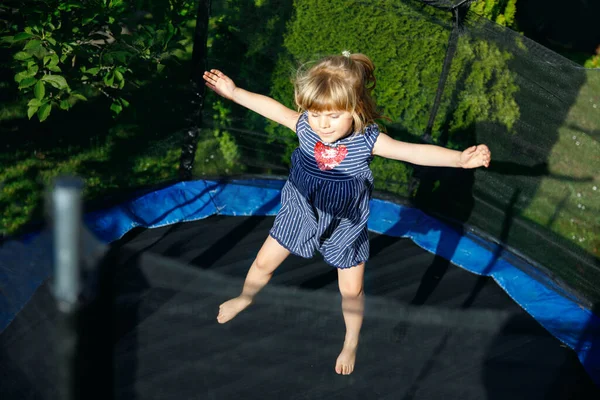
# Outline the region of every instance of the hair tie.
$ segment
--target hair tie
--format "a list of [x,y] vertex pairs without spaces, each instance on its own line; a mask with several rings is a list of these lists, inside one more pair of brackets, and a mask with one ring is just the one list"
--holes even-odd
[[344,50],[343,52],[342,50],[342,55],[348,58],[352,55],[351,54],[348,50]]

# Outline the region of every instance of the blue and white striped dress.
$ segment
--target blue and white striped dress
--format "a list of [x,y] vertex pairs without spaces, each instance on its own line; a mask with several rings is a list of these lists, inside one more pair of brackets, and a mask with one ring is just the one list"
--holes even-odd
[[372,150],[379,134],[378,125],[371,125],[366,128],[363,134],[353,135],[339,140],[332,144],[324,144],[308,124],[308,115],[305,111],[300,117],[297,123],[296,130],[300,145],[293,153],[290,175],[282,190],[282,205],[269,234],[291,253],[310,259],[316,250],[320,251],[328,264],[340,268],[350,268],[368,260],[369,254],[367,223],[369,215],[369,204],[373,187],[373,177],[369,165],[373,157]]

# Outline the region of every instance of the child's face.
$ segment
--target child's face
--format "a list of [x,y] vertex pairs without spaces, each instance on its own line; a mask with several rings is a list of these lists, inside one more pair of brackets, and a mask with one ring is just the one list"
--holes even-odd
[[332,143],[349,135],[351,132],[353,124],[353,118],[352,113],[345,111],[308,111],[308,121],[311,128],[321,139],[325,143]]

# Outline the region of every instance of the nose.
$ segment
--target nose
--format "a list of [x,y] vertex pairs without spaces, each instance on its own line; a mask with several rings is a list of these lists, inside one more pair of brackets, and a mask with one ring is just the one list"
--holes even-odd
[[329,127],[330,123],[329,118],[326,116],[321,116],[319,119],[319,124],[321,129],[325,129]]

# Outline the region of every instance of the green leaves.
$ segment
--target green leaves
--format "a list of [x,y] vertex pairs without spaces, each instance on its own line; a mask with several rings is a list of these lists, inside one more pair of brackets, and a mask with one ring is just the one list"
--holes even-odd
[[115,69],[113,73],[114,81],[115,83],[116,81],[116,87],[120,89],[121,89],[124,87],[125,83],[125,81],[123,73],[122,74],[121,69]]
[[16,42],[28,39],[35,37],[33,34],[25,32],[23,32],[16,34],[13,38],[13,42]]
[[27,115],[30,120],[37,111],[39,107],[30,107],[32,106],[28,107],[27,114]]
[[36,74],[31,72],[26,70],[27,71],[22,71],[16,74],[14,77],[15,82],[19,83],[26,78],[32,77]]
[[34,94],[36,99],[41,100],[44,98],[46,92],[45,89],[44,81],[43,80],[39,80],[35,85],[34,90]]
[[71,97],[78,100],[87,101],[87,98],[84,96],[78,93],[73,91],[72,93],[71,91]]
[[121,104],[118,100],[116,100],[111,104],[110,109],[116,114],[120,114],[123,108]]
[[41,105],[37,113],[40,122],[42,122],[46,120],[50,114],[52,108],[51,104],[46,103]]
[[73,9],[82,8],[83,6],[80,2],[74,1],[61,1],[58,6],[58,10],[65,11],[72,11]]
[[113,72],[109,72],[107,73],[106,73],[103,79],[103,81],[105,84],[105,85],[110,87],[113,85],[114,79],[114,74]]
[[16,53],[13,57],[15,60],[22,61],[32,58],[32,54],[29,54],[31,53],[21,51],[21,52]]
[[54,72],[61,72],[60,66],[59,68],[58,65],[60,61],[60,60],[57,54],[56,53],[52,53],[52,54],[44,56],[43,59],[43,64],[49,71]]
[[43,81],[47,82],[54,87],[58,89],[64,89],[68,88],[68,85],[64,77],[59,75],[45,75],[40,79]]
[[123,98],[116,98],[118,99],[114,99],[114,100],[110,107],[111,111],[112,111],[117,115],[121,113],[123,109],[124,108],[128,107],[130,103],[126,100]]
[[501,25],[513,28],[515,28],[515,22],[516,6],[517,0],[479,0],[471,4],[470,10]]
[[52,108],[52,104],[50,103],[49,99],[40,100],[36,98],[29,101],[27,114],[29,119],[30,119],[37,113],[38,118],[41,122],[47,119],[50,114]]
[[30,87],[36,84],[38,80],[36,78],[32,77],[28,77],[20,81],[19,85],[19,89],[22,89]]
[[93,14],[83,17],[81,20],[81,24],[84,26],[89,24],[94,21],[98,14]]
[[94,76],[95,76],[99,73],[100,69],[99,67],[93,67],[95,68],[91,68],[84,71],[84,73]]
[[24,46],[24,50],[29,51],[27,52],[32,53],[38,50],[39,50],[42,45],[42,41],[37,39],[36,39],[26,42],[28,43]]
[[15,82],[23,96],[35,101],[27,106],[27,114],[30,119],[35,115],[42,121],[48,118],[52,109],[69,110],[79,101],[88,100],[81,93],[111,98],[109,107],[118,116],[129,103],[123,99],[129,95],[128,91],[135,88],[159,75],[163,68],[170,65],[169,60],[183,54],[181,50],[185,38],[182,30],[192,18],[182,18],[181,9],[196,10],[196,0],[176,0],[177,8],[169,2],[150,2],[144,16],[140,17],[138,3],[119,0],[85,1],[67,0],[29,0],[27,7],[16,7],[12,16],[16,22],[0,32],[0,46],[8,49]]

